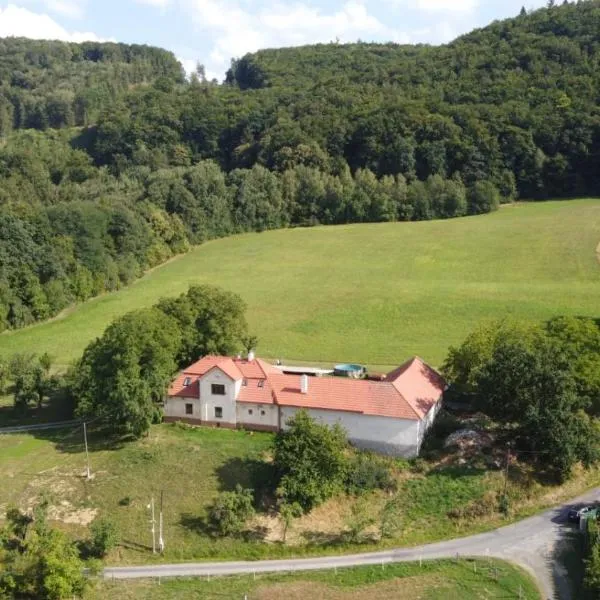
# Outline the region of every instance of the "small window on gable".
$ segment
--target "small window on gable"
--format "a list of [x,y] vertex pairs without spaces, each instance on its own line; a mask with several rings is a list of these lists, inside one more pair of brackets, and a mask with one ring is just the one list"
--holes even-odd
[[261,415],[264,416],[265,416],[266,412],[265,410],[261,410]]
[[185,377],[183,384],[186,387],[190,385],[192,381],[191,377]]
[[247,378],[246,380],[244,377],[242,384],[243,386],[247,386],[248,384]]
[[249,409],[248,412],[249,415],[253,415],[253,409]]
[[260,379],[258,382],[258,387],[260,388],[264,387],[264,380]]
[[193,413],[193,404],[187,404],[186,403],[185,408],[186,415],[192,415]]
[[222,418],[223,416],[223,411],[222,407],[215,407],[214,411],[215,415],[215,418]]
[[218,395],[222,396],[226,394],[225,385],[223,384],[213,384],[212,383],[211,388],[212,395]]

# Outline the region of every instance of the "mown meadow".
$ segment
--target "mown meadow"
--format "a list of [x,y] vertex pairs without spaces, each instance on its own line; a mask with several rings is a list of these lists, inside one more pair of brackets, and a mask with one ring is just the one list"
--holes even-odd
[[389,600],[401,598],[418,598],[422,600],[453,600],[500,599],[539,600],[540,594],[530,576],[517,567],[500,561],[475,560],[438,561],[410,564],[386,565],[384,569],[377,567],[364,567],[332,571],[218,578],[209,580],[190,579],[113,582],[109,581],[99,582],[87,593],[86,600],[95,600],[109,596],[127,600],[175,599],[184,600],[201,597],[206,600],[217,600],[223,598],[246,598],[250,600],[275,600],[283,597],[293,600],[309,598],[316,600],[369,600],[375,597],[381,600]]
[[505,317],[539,321],[558,315],[597,316],[600,274],[596,249],[600,240],[600,202],[592,199],[564,202],[524,203],[507,206],[493,214],[442,221],[351,225],[289,229],[236,236],[208,243],[156,269],[126,289],[105,295],[69,310],[53,321],[0,335],[0,355],[21,352],[50,353],[60,367],[78,358],[89,341],[100,334],[114,318],[130,310],[152,305],[160,297],[181,294],[193,283],[208,283],[239,293],[248,305],[247,316],[252,330],[259,338],[258,354],[271,358],[322,363],[353,360],[379,369],[395,365],[416,353],[437,366],[443,361],[449,345],[459,343],[478,322]]

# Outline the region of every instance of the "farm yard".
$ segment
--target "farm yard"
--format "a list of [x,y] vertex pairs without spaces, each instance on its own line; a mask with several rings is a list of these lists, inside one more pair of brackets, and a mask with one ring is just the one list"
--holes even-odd
[[75,307],[52,321],[0,335],[0,354],[19,352],[49,353],[60,367],[79,357],[89,341],[100,334],[115,317],[133,309],[152,305],[160,297],[181,294],[193,283],[209,283],[239,293],[248,305],[247,315],[251,329],[258,337],[260,356],[318,363],[358,362],[377,368],[393,367],[416,353],[434,365],[441,364],[449,345],[458,343],[479,322],[507,316],[539,322],[557,315],[596,316],[600,289],[600,270],[595,250],[600,239],[600,203],[596,200],[516,204],[489,215],[441,221],[352,225],[281,230],[236,236],[208,243],[154,270],[130,287]]

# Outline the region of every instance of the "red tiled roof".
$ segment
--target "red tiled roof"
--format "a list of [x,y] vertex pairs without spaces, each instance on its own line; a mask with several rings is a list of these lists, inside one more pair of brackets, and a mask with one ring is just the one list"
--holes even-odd
[[226,360],[232,361],[227,357],[208,355],[199,360],[186,368],[184,372],[190,375],[197,375],[201,376],[213,367],[218,364]]
[[[168,395],[172,397],[199,398],[199,384],[197,376],[190,376],[188,373],[182,372],[177,377],[172,383],[168,391]],[[192,381],[191,385],[185,386],[184,383],[186,377],[191,377]]]
[[390,382],[419,416],[422,419],[438,401],[446,387],[446,383],[440,374],[418,357],[415,357],[394,371],[388,374],[386,381]]
[[277,403],[284,406],[353,412],[367,415],[389,417],[413,420],[418,420],[419,416],[390,383],[332,377],[310,377],[308,381],[308,390],[306,394],[301,393],[300,387],[301,377],[294,375],[283,375],[270,378],[273,384]]
[[227,358],[214,365],[203,374],[205,374],[213,369],[217,368],[223,372],[234,381],[240,380],[244,377],[232,359]]
[[[248,403],[278,404],[284,406],[353,412],[361,414],[415,420],[422,419],[440,399],[445,387],[444,379],[432,368],[419,358],[414,358],[387,375],[384,381],[357,380],[334,377],[309,377],[307,394],[302,394],[300,388],[301,377],[296,375],[285,375],[274,366],[260,359],[250,360],[213,356],[207,356],[190,366],[176,378],[169,390],[169,396],[190,397],[199,398],[198,378],[217,366],[234,380],[245,379],[247,385],[242,385],[236,401]],[[182,386],[186,376],[192,376],[193,382],[189,387]]]
[[[242,385],[237,401],[247,403],[275,404],[275,401],[272,387],[269,381],[264,379],[247,379],[247,385]],[[262,382],[262,386],[258,385]]]

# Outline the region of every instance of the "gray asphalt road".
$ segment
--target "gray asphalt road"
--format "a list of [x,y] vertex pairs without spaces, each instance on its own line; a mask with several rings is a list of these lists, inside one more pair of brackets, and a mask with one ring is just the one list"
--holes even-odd
[[105,568],[104,578],[125,579],[155,577],[171,577],[212,576],[251,573],[318,570],[397,562],[404,562],[455,557],[492,556],[519,564],[535,576],[545,599],[572,600],[569,582],[559,559],[562,547],[568,542],[574,528],[567,523],[567,514],[569,507],[600,499],[600,487],[564,505],[506,527],[478,535],[412,548],[360,554],[300,559],[292,559],[248,562],[194,563],[166,564],[147,566]]

